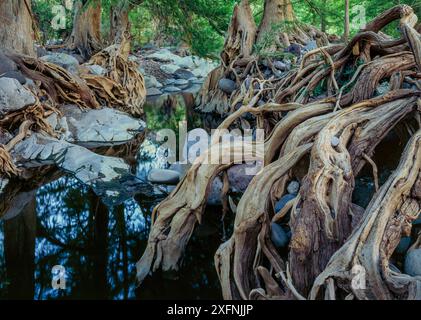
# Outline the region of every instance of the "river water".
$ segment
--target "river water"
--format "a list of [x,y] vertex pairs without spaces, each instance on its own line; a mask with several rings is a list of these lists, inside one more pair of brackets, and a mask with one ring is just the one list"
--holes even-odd
[[[164,299],[169,298],[204,299],[213,299],[220,298],[220,287],[213,264],[213,256],[223,236],[218,216],[219,210],[209,208],[211,220],[207,219],[195,232],[183,262],[183,267],[178,274],[158,274],[136,289],[135,282],[135,264],[142,254],[147,242],[152,208],[165,196],[147,197],[139,194],[126,199],[123,203],[106,207],[107,199],[102,199],[89,188],[70,176],[63,176],[21,196],[30,201],[14,218],[0,221],[0,298],[49,299]],[[136,160],[134,168],[137,177],[144,179],[151,168],[165,168],[168,164],[161,156],[153,139],[153,133],[162,128],[178,129],[179,121],[187,121],[189,128],[203,125],[202,119],[193,115],[193,94],[179,94],[174,96],[162,96],[151,100],[145,105],[148,127],[150,131],[137,154],[133,155]],[[64,272],[58,275],[64,277],[63,287],[52,286],[54,265]]]

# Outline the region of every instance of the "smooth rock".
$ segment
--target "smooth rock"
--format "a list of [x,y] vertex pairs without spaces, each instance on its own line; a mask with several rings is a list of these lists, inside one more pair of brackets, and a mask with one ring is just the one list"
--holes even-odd
[[0,77],[10,78],[18,80],[20,84],[24,85],[26,82],[26,77],[19,71],[9,71],[2,74],[0,74]]
[[301,55],[301,46],[295,43],[292,44],[288,47],[285,49],[285,51],[293,54],[298,57]]
[[144,76],[145,84],[145,85],[147,89],[152,88],[161,88],[163,85],[158,81],[157,81],[156,77],[155,77],[151,75],[146,75],[148,76]]
[[20,84],[18,80],[15,79],[2,77],[0,80],[0,116],[5,114],[9,112],[19,110],[29,105],[34,104],[36,100],[32,93],[27,89]]
[[336,136],[333,136],[331,139],[331,146],[333,147],[337,147],[340,143],[339,137],[338,139]]
[[163,92],[157,88],[148,88],[147,91],[147,96],[157,96],[163,94]]
[[236,83],[229,79],[223,78],[219,80],[218,85],[219,89],[228,94],[231,94],[236,88]]
[[187,70],[183,69],[179,68],[181,69],[176,70],[173,74],[173,76],[177,79],[182,79],[187,80],[193,77],[194,77],[193,73]]
[[300,183],[294,180],[289,183],[287,187],[287,192],[292,195],[297,195],[300,188]]
[[166,79],[164,82],[164,84],[168,86],[169,85],[175,84],[173,83],[177,80],[176,79],[170,78],[171,79]]
[[102,76],[106,74],[107,70],[101,66],[97,65],[87,65],[86,67],[89,69],[92,74]]
[[0,75],[6,73],[10,71],[17,71],[18,69],[18,68],[15,62],[9,58],[2,52],[0,50]]
[[271,222],[271,239],[276,248],[284,248],[288,245],[289,241],[289,238],[287,234],[282,227],[276,223]]
[[316,40],[312,40],[310,41],[304,46],[304,50],[309,51],[310,51],[314,50],[318,48]]
[[41,57],[40,59],[44,61],[58,65],[69,71],[73,73],[76,73],[79,65],[79,61],[74,57],[70,55],[63,53],[51,53],[51,54]]
[[408,251],[408,252],[405,259],[404,268],[405,273],[411,276],[421,276],[421,249],[416,249]]
[[148,177],[148,181],[152,183],[159,184],[163,184],[174,185],[178,183],[180,179],[180,173],[176,171],[172,170],[164,169],[153,169],[149,172]]
[[188,87],[189,85],[189,81],[188,81],[184,79],[178,79],[172,84],[183,89]]
[[162,71],[167,74],[172,75],[179,69],[179,66],[174,64],[167,64],[165,65],[161,65],[160,67],[161,71]]
[[166,92],[174,93],[182,91],[181,90],[181,89],[175,86],[168,86],[163,89]]
[[182,62],[182,58],[177,55],[173,54],[172,52],[165,48],[146,56],[147,59],[152,59],[161,62],[172,62],[176,64],[180,63],[181,60]]
[[284,62],[280,61],[275,61],[273,64],[273,66],[277,69],[281,71],[283,71],[287,70],[287,66]]
[[178,60],[177,63],[181,68],[190,69],[194,69],[196,66],[194,59],[195,60],[192,56],[187,56]]
[[229,168],[227,171],[231,191],[234,192],[240,193],[244,193],[251,181],[254,177],[255,176],[247,173],[248,166],[250,170],[252,168],[251,164],[249,167],[247,164],[238,164],[240,165],[235,165]]
[[8,143],[13,137],[13,134],[12,136],[9,132],[5,131],[2,131],[4,130],[0,128],[0,144],[2,144],[4,145]]
[[296,195],[291,194],[287,194],[283,196],[279,199],[279,200],[275,205],[275,209],[274,207],[275,213],[277,213],[282,210],[282,209],[288,202],[296,197]]
[[66,105],[61,108],[63,114],[65,118],[70,135],[65,139],[69,142],[89,147],[95,147],[109,145],[116,145],[123,144],[133,139],[137,134],[141,132],[147,127],[143,120],[133,118],[125,113],[112,108],[92,109],[85,111],[80,110],[77,106],[71,105]]
[[379,96],[381,96],[385,94],[389,91],[389,84],[388,82],[384,82],[380,84],[376,89],[376,94]]

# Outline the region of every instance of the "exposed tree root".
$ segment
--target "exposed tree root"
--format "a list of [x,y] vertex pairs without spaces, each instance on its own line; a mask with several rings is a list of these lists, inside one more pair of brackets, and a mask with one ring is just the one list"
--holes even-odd
[[[246,50],[248,41],[227,42],[229,50],[231,43],[238,43],[237,49],[226,54],[230,62],[215,70],[206,81],[205,89],[213,98],[205,101],[217,101],[228,115],[218,129],[226,129],[241,126],[242,117],[252,114],[256,117],[253,127],[264,129],[267,136],[264,145],[264,168],[253,179],[236,207],[234,230],[229,240],[221,244],[215,256],[215,264],[225,299],[421,299],[420,279],[389,269],[389,260],[401,237],[410,235],[411,223],[420,212],[420,138],[420,87],[416,85],[421,78],[420,67],[421,38],[415,27],[416,17],[410,7],[404,5],[392,8],[372,21],[348,43],[317,48],[303,56],[299,66],[278,78],[264,79],[261,75],[258,61]],[[147,249],[137,265],[139,283],[153,271],[178,269],[184,250],[196,224],[200,223],[212,179],[227,170],[230,165],[206,164],[202,162],[195,164],[168,198],[156,207]],[[393,131],[412,136],[396,170],[382,186],[378,177],[381,160],[373,160],[375,149]],[[366,164],[372,168],[376,192],[366,210],[351,202],[356,179]],[[287,248],[276,248],[270,236],[273,223],[279,223],[291,230],[291,240]],[[230,97],[212,100],[219,94],[215,89],[220,78],[229,75],[239,86]],[[292,180],[300,181],[299,194],[276,213],[273,205],[286,194],[287,185]],[[394,20],[399,20],[403,38],[394,40],[379,31]],[[354,265],[360,265],[366,273],[367,287],[364,291],[354,286]],[[238,153],[236,147],[218,143],[221,134],[215,134],[209,152],[219,147]],[[230,30],[241,30],[239,21],[234,19]],[[239,39],[236,33],[231,33],[228,38]]]

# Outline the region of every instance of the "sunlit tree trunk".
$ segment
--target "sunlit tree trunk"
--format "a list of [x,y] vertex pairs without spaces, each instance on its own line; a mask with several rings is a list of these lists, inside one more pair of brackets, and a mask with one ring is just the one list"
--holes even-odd
[[93,54],[101,49],[101,37],[100,33],[101,19],[101,0],[94,0],[90,1],[84,0],[78,0],[75,5],[75,13],[72,32],[67,41],[67,45],[70,49],[79,51],[82,56],[87,59]]
[[0,48],[11,50],[31,56],[35,56],[34,41],[35,37],[33,27],[33,21],[31,7],[31,0],[0,0]]
[[349,38],[350,29],[350,25],[349,4],[349,0],[345,0],[345,10],[344,27],[344,35],[343,37],[345,42],[347,42]]
[[120,43],[123,41],[123,37],[125,33],[129,33],[130,29],[129,12],[136,7],[142,4],[145,0],[131,0],[129,1],[125,0],[121,0],[116,4],[111,6],[110,17],[110,43]]
[[264,7],[264,11],[263,18],[259,27],[258,32],[258,41],[263,37],[265,33],[270,32],[271,28],[275,25],[281,22],[286,21],[295,21],[295,16],[291,0],[265,0]]

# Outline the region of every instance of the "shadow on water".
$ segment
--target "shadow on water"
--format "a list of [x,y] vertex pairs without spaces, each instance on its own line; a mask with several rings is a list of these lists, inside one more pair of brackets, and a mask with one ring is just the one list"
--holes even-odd
[[[177,276],[169,274],[148,278],[140,288],[135,288],[135,264],[140,257],[146,245],[152,209],[163,197],[148,198],[138,194],[113,207],[107,207],[102,199],[89,188],[70,176],[64,176],[38,188],[27,196],[26,202],[19,214],[0,221],[0,299],[167,299],[171,298],[212,299],[221,298],[219,284],[213,263],[213,255],[221,242],[222,234],[219,210],[208,208],[211,212],[207,215],[204,223],[194,233],[181,269]],[[192,109],[192,97],[178,95],[171,97],[164,97],[148,103],[145,108],[152,133],[162,128],[178,129],[178,121],[187,120],[189,128],[200,126],[200,120],[194,117]],[[145,177],[150,169],[156,167],[166,168],[167,164],[163,160],[153,139],[148,137],[142,145],[137,155],[136,176]],[[58,265],[65,267],[65,289],[54,289],[51,282],[60,283],[53,279],[52,268]]]

